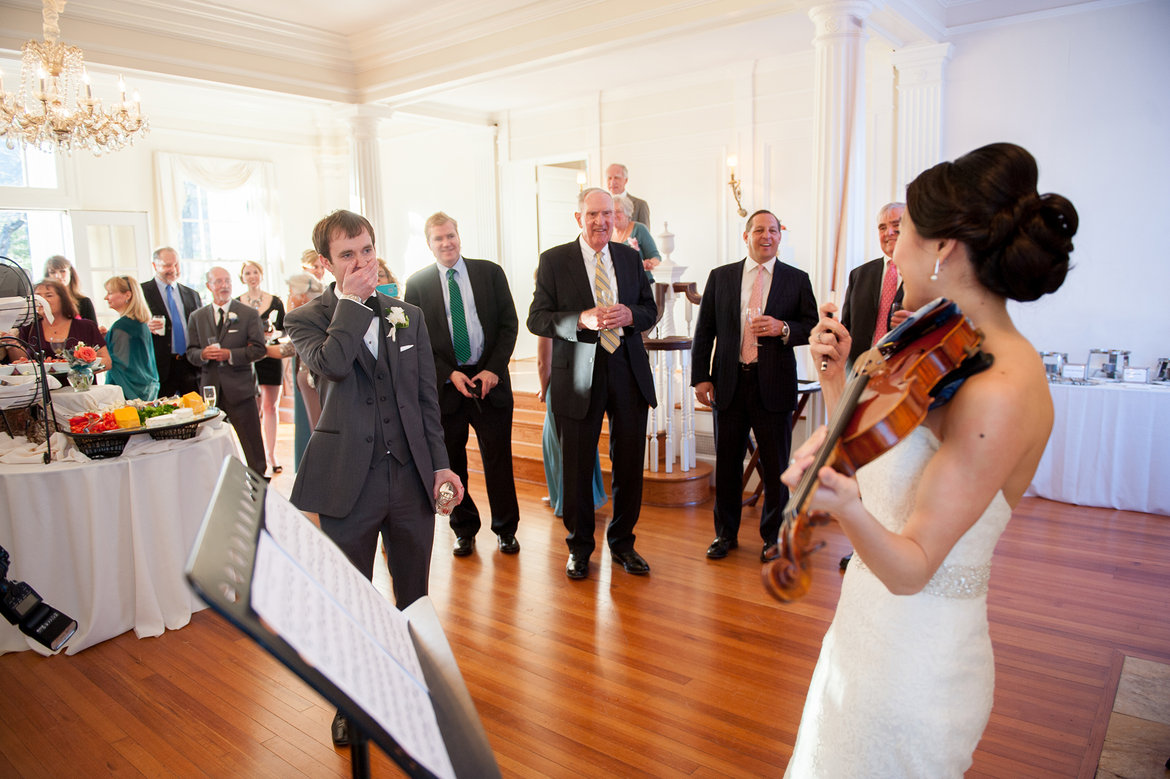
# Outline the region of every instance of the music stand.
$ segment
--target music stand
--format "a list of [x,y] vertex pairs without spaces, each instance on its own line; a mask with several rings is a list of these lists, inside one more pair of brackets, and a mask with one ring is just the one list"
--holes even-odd
[[[406,622],[405,654],[417,655],[417,667],[408,656],[396,666],[421,672],[423,680],[414,680],[421,692],[395,701],[411,719],[410,726],[395,733],[388,732],[386,717],[377,718],[342,689],[347,683],[351,692],[365,685],[381,685],[385,676],[359,663],[344,666],[357,679],[335,680],[304,655],[303,635],[282,635],[253,609],[253,589],[258,597],[271,597],[271,564],[256,574],[257,560],[268,561],[275,555],[304,575],[318,565],[334,565],[328,578],[334,589],[353,584],[352,574],[361,575],[347,563],[342,568],[334,557],[341,554],[324,535],[312,528],[305,536],[328,554],[308,560],[309,555],[282,548],[267,529],[266,500],[281,510],[271,519],[287,523],[289,511],[309,522],[276,492],[269,497],[265,480],[232,456],[225,461],[185,571],[190,586],[208,605],[264,648],[349,718],[352,776],[369,777],[368,740],[378,744],[410,777],[500,777],[500,772],[486,735],[429,598],[421,598],[400,614],[364,581],[370,592],[358,592],[368,606],[375,596],[385,607],[375,604],[367,638],[379,636],[386,623],[399,628]],[[424,729],[432,714],[441,737],[442,759],[410,753],[399,742],[413,743],[411,732]],[[350,592],[332,592],[321,580],[303,579],[321,590],[328,607],[338,612],[326,616],[363,631],[353,612],[344,611]],[[395,648],[383,652],[398,662]],[[348,582],[334,585],[333,573]],[[378,651],[386,649],[369,642]]]

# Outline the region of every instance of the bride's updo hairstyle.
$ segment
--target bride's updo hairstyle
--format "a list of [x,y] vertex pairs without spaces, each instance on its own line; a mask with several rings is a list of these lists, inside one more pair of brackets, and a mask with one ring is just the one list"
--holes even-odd
[[1072,240],[1078,228],[1078,215],[1071,202],[1059,194],[1037,194],[1038,169],[1034,157],[1022,147],[1008,143],[995,143],[975,150],[951,162],[940,163],[919,175],[907,188],[907,208],[918,234],[927,239],[955,239],[967,245],[976,277],[985,288],[998,295],[1020,301],[1032,301],[1059,288],[1068,272]]

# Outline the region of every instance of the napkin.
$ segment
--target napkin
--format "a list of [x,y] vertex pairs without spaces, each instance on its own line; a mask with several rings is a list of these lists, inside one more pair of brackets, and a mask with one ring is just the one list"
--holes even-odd
[[[45,443],[32,444],[23,436],[14,439],[10,435],[0,434],[0,463],[15,464],[42,464],[45,451]],[[64,433],[57,432],[51,436],[51,447],[54,462],[86,462],[90,459],[82,455]]]

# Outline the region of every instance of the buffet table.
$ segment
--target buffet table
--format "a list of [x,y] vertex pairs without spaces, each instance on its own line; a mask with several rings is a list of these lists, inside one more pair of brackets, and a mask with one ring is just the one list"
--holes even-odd
[[[77,620],[78,630],[65,649],[69,655],[133,628],[140,639],[187,625],[192,613],[204,607],[186,586],[183,570],[225,457],[240,455],[232,428],[221,418],[201,425],[197,436],[188,440],[155,440],[147,435],[132,436],[121,456],[109,459],[18,464],[0,463],[0,543],[12,556],[8,579],[27,582],[49,604]],[[30,649],[48,652],[5,621],[0,619],[0,653]],[[72,447],[62,452],[54,440],[54,452],[79,457]]]
[[1054,427],[1047,447],[1027,494],[1079,505],[1106,507],[1170,515],[1170,386],[1108,383],[1082,385],[1050,384],[1055,413]]

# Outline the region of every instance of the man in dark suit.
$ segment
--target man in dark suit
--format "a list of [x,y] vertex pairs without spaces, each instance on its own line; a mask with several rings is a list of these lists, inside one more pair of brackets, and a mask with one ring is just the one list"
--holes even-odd
[[266,459],[256,398],[256,384],[253,363],[265,356],[266,350],[262,324],[256,310],[231,297],[232,287],[231,275],[223,267],[213,267],[206,274],[207,289],[212,293],[212,303],[196,310],[187,322],[187,358],[191,364],[201,369],[200,384],[216,387],[217,405],[224,412],[237,434],[248,466],[262,476],[266,473]]
[[865,352],[891,329],[907,317],[908,313],[892,312],[893,303],[900,304],[903,292],[898,271],[893,262],[893,254],[900,231],[900,223],[905,207],[904,203],[894,202],[883,206],[878,215],[879,240],[884,256],[867,262],[853,270],[849,275],[840,319],[852,338],[849,360],[852,364],[861,353]]
[[776,260],[782,232],[778,218],[765,209],[750,215],[743,237],[748,247],[748,259],[713,269],[703,291],[694,337],[692,381],[699,402],[715,408],[716,453],[716,492],[714,514],[716,537],[705,554],[718,560],[737,547],[742,508],[744,458],[750,430],[754,431],[763,475],[764,495],[760,529],[764,551],[776,542],[788,493],[780,478],[791,444],[791,418],[797,399],[795,347],[807,343],[809,333],[818,320],[817,306],[807,273]]
[[535,334],[553,339],[549,393],[563,456],[563,517],[570,554],[565,571],[570,579],[587,578],[589,558],[595,547],[595,521],[592,487],[593,464],[604,416],[608,415],[613,486],[614,514],[606,533],[613,560],[631,574],[648,574],[650,565],[634,550],[634,529],[640,512],[647,412],[656,402],[649,360],[640,335],[655,322],[657,310],[637,251],[610,241],[613,230],[613,198],[605,189],[589,188],[579,194],[576,218],[583,232],[578,240],[549,249],[541,255],[527,326]]
[[[336,280],[319,297],[287,314],[284,323],[301,359],[318,378],[322,401],[321,416],[308,443],[290,497],[300,510],[319,513],[320,527],[366,577],[372,577],[377,538],[380,532],[388,559],[397,608],[403,609],[428,592],[429,567],[434,537],[435,502],[445,481],[455,488],[455,504],[463,497],[463,482],[448,466],[437,398],[434,362],[425,318],[419,308],[376,291],[378,267],[373,227],[363,216],[340,209],[321,220],[313,230],[313,243]],[[335,745],[349,743],[348,725],[340,713],[334,719],[332,733]]]
[[200,295],[195,289],[179,283],[180,264],[177,252],[171,247],[160,247],[153,252],[154,279],[142,284],[143,296],[153,316],[163,316],[163,322],[152,321],[151,326],[157,371],[160,382],[159,397],[179,395],[198,390],[199,370],[186,359],[187,343],[186,326],[191,314],[202,306]]
[[[462,257],[457,222],[442,211],[429,217],[424,226],[429,246],[437,263],[412,275],[406,283],[405,300],[421,309],[428,323],[445,443],[451,469],[467,484],[467,447],[469,426],[474,428],[482,458],[491,516],[491,528],[498,538],[498,549],[505,554],[516,554],[520,547],[515,535],[520,515],[513,472],[511,443],[513,399],[508,368],[518,332],[518,318],[503,268],[491,261]],[[449,523],[456,536],[454,556],[471,555],[481,523],[480,513],[468,492],[451,514]]]
[[606,170],[607,189],[613,196],[624,195],[629,198],[633,205],[632,221],[640,222],[648,227],[650,226],[650,214],[648,205],[646,201],[631,194],[626,191],[626,184],[628,180],[628,169],[625,165],[618,163],[613,163]]

